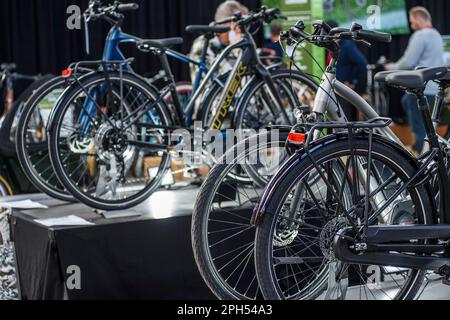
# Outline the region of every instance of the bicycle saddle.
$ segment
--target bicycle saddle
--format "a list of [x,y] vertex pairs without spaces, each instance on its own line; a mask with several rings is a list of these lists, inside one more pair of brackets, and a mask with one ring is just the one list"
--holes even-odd
[[396,86],[411,89],[419,89],[424,88],[427,82],[433,80],[437,80],[447,75],[448,70],[447,67],[435,67],[433,68],[429,68],[413,71],[398,71],[387,76],[386,81],[388,84]]
[[384,83],[386,82],[386,78],[390,75],[394,73],[398,73],[400,71],[396,70],[393,70],[389,71],[385,71],[379,72],[374,76],[374,80],[378,82]]
[[150,47],[160,49],[167,49],[173,47],[173,46],[183,44],[184,40],[183,39],[179,37],[174,37],[176,38],[153,39],[149,39],[143,40],[142,41],[138,43],[138,47]]
[[230,27],[218,26],[198,25],[191,25],[186,27],[186,31],[191,33],[206,34],[221,34],[231,31]]

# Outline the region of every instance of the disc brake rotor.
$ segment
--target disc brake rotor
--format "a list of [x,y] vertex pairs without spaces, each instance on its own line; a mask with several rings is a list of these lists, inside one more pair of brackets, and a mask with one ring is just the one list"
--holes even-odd
[[76,135],[72,135],[69,139],[69,147],[71,152],[75,154],[85,154],[90,152],[94,146],[95,145],[94,140],[94,139],[86,137],[82,138],[81,139],[77,133]]

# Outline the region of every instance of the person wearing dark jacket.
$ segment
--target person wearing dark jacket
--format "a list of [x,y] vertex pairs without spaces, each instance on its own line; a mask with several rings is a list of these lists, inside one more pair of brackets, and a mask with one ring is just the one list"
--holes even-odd
[[[368,63],[366,58],[358,48],[354,41],[345,40],[339,42],[340,48],[340,52],[336,70],[337,81],[338,80],[343,83],[360,94],[365,93],[367,78],[367,67]],[[357,120],[357,116],[356,109],[351,105],[341,99],[340,100],[341,106],[343,108],[348,120],[353,121]],[[333,21],[328,21],[327,24],[332,28],[338,27],[337,23]]]
[[[340,43],[340,52],[339,59],[336,72],[337,72],[337,79],[342,82],[343,82],[353,89],[357,89],[361,87],[361,84],[365,85],[365,80],[367,76],[367,67],[368,63],[367,60],[358,48],[354,42],[349,40],[345,40]],[[362,93],[360,89],[358,93]]]

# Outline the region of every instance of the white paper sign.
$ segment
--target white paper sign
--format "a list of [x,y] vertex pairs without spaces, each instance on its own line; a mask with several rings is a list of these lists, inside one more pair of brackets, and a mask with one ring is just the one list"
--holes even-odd
[[0,202],[0,206],[1,208],[12,209],[48,209],[48,206],[29,200],[24,200],[26,201],[5,202]]
[[93,225],[95,224],[88,221],[77,216],[72,215],[66,217],[58,218],[35,220],[35,222],[48,227],[59,226],[88,226]]

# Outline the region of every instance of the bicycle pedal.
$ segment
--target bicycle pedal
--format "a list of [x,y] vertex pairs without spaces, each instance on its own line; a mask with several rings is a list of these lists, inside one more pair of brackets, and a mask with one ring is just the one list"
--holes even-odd
[[448,265],[443,265],[439,270],[439,274],[443,276],[444,277],[443,282],[444,285],[449,285],[450,287],[450,266]]
[[444,278],[442,282],[444,285],[450,286],[450,277],[446,278],[447,279]]

